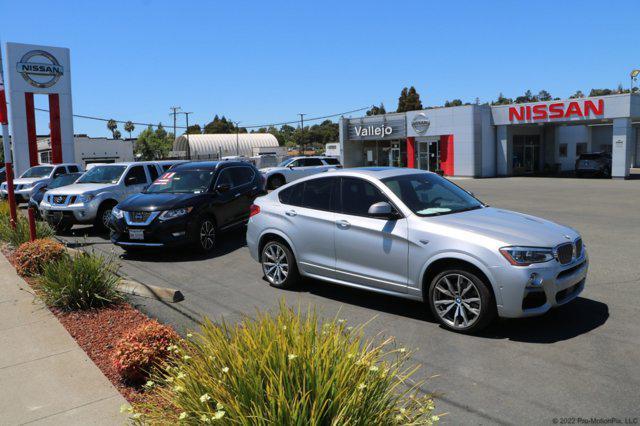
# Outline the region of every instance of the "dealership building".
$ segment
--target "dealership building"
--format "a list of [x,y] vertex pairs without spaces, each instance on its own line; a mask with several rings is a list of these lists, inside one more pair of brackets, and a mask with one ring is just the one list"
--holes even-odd
[[608,152],[612,155],[611,175],[615,178],[627,178],[634,168],[640,167],[640,94],[618,94],[606,96],[555,101],[493,106],[487,105],[471,105],[438,108],[357,118],[343,118],[340,122],[341,159],[345,167],[372,166],[392,166],[416,168],[433,171],[440,169],[448,176],[487,177],[569,172],[575,169],[575,160],[581,153]]

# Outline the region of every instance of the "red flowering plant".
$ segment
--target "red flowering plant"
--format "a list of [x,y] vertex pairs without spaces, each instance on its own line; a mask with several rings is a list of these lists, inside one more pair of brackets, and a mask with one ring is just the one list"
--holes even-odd
[[130,382],[138,383],[146,379],[153,367],[169,359],[175,353],[173,349],[180,339],[178,335],[171,327],[161,324],[154,320],[149,320],[125,335],[116,345],[114,359],[114,364],[121,377]]

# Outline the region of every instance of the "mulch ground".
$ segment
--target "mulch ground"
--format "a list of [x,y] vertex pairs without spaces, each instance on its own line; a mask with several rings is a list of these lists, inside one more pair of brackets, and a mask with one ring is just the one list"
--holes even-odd
[[[66,311],[56,308],[49,308],[53,313],[101,371],[130,403],[137,403],[147,401],[153,396],[144,393],[143,388],[131,385],[122,381],[113,363],[113,359],[116,343],[129,331],[150,319],[125,301],[121,303],[104,308],[81,311]],[[7,259],[13,264],[13,252],[5,245],[0,249]],[[37,292],[35,278],[23,277],[28,284]]]

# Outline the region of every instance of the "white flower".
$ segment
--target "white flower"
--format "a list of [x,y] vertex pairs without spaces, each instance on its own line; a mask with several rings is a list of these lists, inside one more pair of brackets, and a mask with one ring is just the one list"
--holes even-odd
[[358,390],[362,390],[361,391],[365,389],[366,387],[367,386],[363,383],[362,383],[358,385]]
[[341,324],[341,323],[345,323],[347,321],[344,319],[339,319],[337,322]]
[[171,383],[175,380],[174,379],[173,377],[167,377],[165,380],[166,382]]
[[228,367],[223,367],[222,370],[224,373],[228,373],[229,369]]
[[402,407],[401,409],[400,407],[400,412],[401,414],[405,414],[406,410],[406,408]]
[[192,358],[188,355],[185,355],[181,358],[185,361],[188,361]]
[[374,365],[372,365],[369,369],[370,371],[375,372],[379,370],[379,367],[378,367]]
[[132,416],[133,419],[140,419],[142,416],[142,414],[140,413],[134,413]]
[[218,420],[222,418],[226,414],[225,411],[219,410],[217,411],[216,411],[213,417],[216,420]]
[[222,403],[217,403],[216,407],[217,409],[218,410],[222,410],[224,407]]
[[183,386],[179,385],[175,386],[174,386],[173,390],[176,392],[184,392],[185,390],[185,388]]
[[133,410],[132,406],[127,404],[122,404],[120,407],[120,413],[124,413],[126,412],[131,413]]
[[209,393],[206,393],[201,396],[200,397],[200,401],[203,403],[205,403],[211,400],[211,397],[207,394]]
[[289,360],[293,360],[298,357],[296,356],[298,355],[293,354],[289,354],[288,357]]
[[399,351],[400,353],[404,353],[406,352],[406,348],[402,347],[404,348],[400,348]]
[[147,388],[151,388],[156,384],[152,381],[150,380],[146,382],[145,387]]
[[193,336],[193,334],[191,333],[187,333],[186,337],[188,338],[192,338]]
[[186,377],[186,374],[182,372],[179,372],[177,376],[178,379],[182,379]]
[[187,418],[187,416],[188,416],[186,412],[181,412],[178,418],[180,419],[178,420],[183,420]]
[[205,415],[204,414],[200,416],[200,420],[205,423],[210,423],[211,419]]
[[395,418],[397,421],[401,421],[402,420],[402,416],[399,414],[395,416]]

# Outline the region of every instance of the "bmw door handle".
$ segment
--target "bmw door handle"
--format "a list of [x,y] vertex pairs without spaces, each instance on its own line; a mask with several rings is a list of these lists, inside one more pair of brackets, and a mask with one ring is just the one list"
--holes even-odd
[[339,228],[343,229],[347,229],[350,228],[350,224],[348,221],[344,220],[338,220],[337,222],[336,220],[336,224]]
[[292,217],[297,215],[296,211],[294,210],[289,210],[284,213],[288,216],[291,216]]

